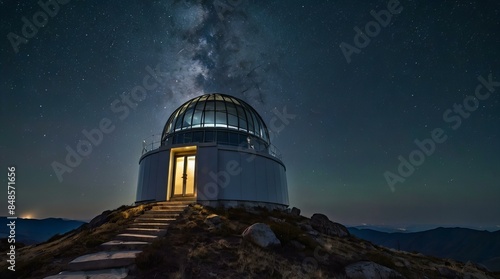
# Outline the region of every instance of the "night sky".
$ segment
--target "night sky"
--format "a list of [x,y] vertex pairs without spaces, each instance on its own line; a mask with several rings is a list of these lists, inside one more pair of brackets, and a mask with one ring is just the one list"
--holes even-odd
[[[52,15],[43,16],[44,9],[35,1],[0,1],[1,34],[0,113],[0,149],[2,176],[1,215],[7,215],[6,170],[11,164],[17,167],[17,215],[39,218],[54,217],[88,220],[103,211],[134,202],[142,140],[158,137],[170,114],[185,101],[205,93],[220,92],[241,98],[256,108],[266,122],[278,117],[279,128],[272,129],[272,142],[281,152],[286,166],[291,206],[301,208],[304,215],[321,212],[338,222],[350,225],[368,224],[391,225],[427,224],[500,227],[500,95],[500,2],[494,1],[314,1],[193,0],[168,1],[67,1],[47,8]],[[52,166],[64,163],[69,149],[75,150],[80,140],[86,139],[84,132],[98,128],[107,125],[108,131],[86,156],[58,178]],[[136,101],[123,99],[153,71],[155,85]]]

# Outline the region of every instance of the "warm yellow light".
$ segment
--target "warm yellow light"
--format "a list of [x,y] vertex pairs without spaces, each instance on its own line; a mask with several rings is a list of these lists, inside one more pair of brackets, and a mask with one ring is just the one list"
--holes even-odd
[[26,215],[21,216],[21,218],[26,219],[31,219],[34,217],[30,214],[26,214]]

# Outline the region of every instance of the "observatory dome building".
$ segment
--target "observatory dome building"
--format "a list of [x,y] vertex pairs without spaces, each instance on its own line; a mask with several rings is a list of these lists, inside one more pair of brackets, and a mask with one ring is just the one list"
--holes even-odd
[[165,125],[157,146],[144,144],[140,163],[136,203],[159,201],[191,200],[207,205],[232,207],[236,206],[257,205],[273,208],[288,208],[288,195],[285,166],[276,150],[270,141],[269,132],[265,123],[255,109],[245,102],[232,96],[220,94],[206,94],[187,101],[172,113]]

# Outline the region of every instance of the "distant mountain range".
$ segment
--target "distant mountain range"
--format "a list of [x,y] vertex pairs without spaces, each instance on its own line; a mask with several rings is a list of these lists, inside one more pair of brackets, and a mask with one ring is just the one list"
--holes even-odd
[[390,233],[395,232],[400,232],[405,233],[426,231],[434,229],[439,227],[452,228],[466,228],[474,230],[495,232],[500,230],[500,225],[481,226],[465,225],[449,225],[445,226],[438,224],[422,224],[412,225],[408,224],[394,225],[374,225],[365,224],[361,225],[347,225],[345,226],[360,229],[369,229],[381,232],[386,232]]
[[[31,244],[35,244],[46,241],[56,234],[63,234],[79,227],[86,222],[71,220],[66,220],[59,218],[50,218],[38,220],[39,219],[25,219],[19,218],[15,220],[16,226],[16,241],[29,245]],[[6,217],[0,217],[0,238],[4,238],[8,237],[9,232],[9,228],[5,225],[9,223]]]
[[471,261],[485,266],[492,271],[500,271],[500,231],[492,232],[461,228],[438,228],[425,231],[409,233],[395,232],[382,232],[370,229],[360,229],[352,227],[348,229],[350,233],[359,238],[367,240],[375,244],[390,248],[412,252],[418,252],[427,255],[458,260],[464,262]]

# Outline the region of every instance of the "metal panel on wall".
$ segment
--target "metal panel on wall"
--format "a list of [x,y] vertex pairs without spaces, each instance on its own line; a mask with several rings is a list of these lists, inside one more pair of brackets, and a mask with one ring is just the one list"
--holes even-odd
[[150,171],[151,165],[151,157],[149,156],[144,158],[142,162],[144,163],[144,175],[143,186],[144,200],[147,200],[154,199],[154,193],[152,190],[152,186],[149,179],[151,170]]
[[168,150],[164,150],[159,152],[157,161],[158,165],[156,176],[155,184],[156,186],[156,192],[155,194],[156,200],[162,201],[161,200],[166,200],[167,183],[169,167],[170,152],[169,148]]
[[[219,195],[219,199],[234,200],[239,200],[242,198],[241,185],[241,171],[240,154],[237,152],[225,150],[220,150],[218,160],[218,171],[217,175],[221,182],[219,186],[220,188]],[[223,181],[226,179],[227,177],[227,181]]]
[[156,180],[157,175],[158,171],[158,157],[159,159],[158,153],[155,153],[148,157],[149,161],[149,171],[148,184],[152,198],[156,200],[157,199],[156,194],[157,185]]
[[282,191],[282,195],[283,195],[282,199],[282,203],[288,205],[289,205],[288,189],[287,182],[286,174],[285,169],[283,166],[280,166],[281,183]]
[[138,184],[137,188],[136,197],[136,201],[140,201],[144,200],[143,195],[143,189],[144,171],[144,164],[140,163],[139,166]]
[[277,163],[275,161],[268,159],[266,159],[266,165],[267,171],[266,175],[267,185],[268,201],[272,201],[276,202],[277,200],[276,187],[277,187],[276,182],[277,182],[275,178],[276,166]]
[[256,168],[255,168],[257,157],[255,157],[255,160],[245,160],[249,156],[246,154],[241,154],[241,165],[242,169],[241,174],[241,186],[242,200],[247,200],[254,201],[259,200],[255,186],[256,177]]
[[258,200],[268,202],[269,200],[270,202],[268,193],[267,193],[269,185],[267,183],[267,178],[266,180],[268,169],[264,158],[255,156],[254,158],[255,162],[256,173],[255,174],[255,183],[254,187],[257,194]]
[[197,152],[196,180],[197,196],[198,200],[218,200],[218,189],[214,191],[214,186],[217,186],[216,182],[210,175],[211,172],[216,174],[217,170],[217,152],[218,150],[216,146],[210,146],[206,147],[205,146],[201,147],[198,147]]
[[283,193],[281,177],[280,172],[281,165],[277,164],[274,164],[274,173],[275,185],[276,201],[282,202],[283,199],[282,194]]

